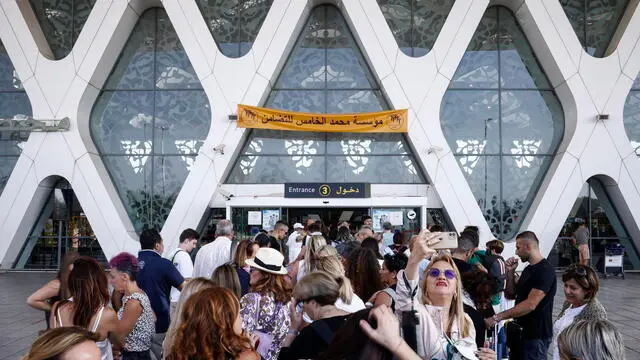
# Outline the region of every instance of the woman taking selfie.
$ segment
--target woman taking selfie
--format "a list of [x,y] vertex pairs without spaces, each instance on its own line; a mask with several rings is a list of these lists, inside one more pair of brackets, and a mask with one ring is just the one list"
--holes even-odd
[[[481,359],[495,359],[495,353],[489,349],[477,349],[475,341],[475,332],[472,321],[463,311],[462,290],[460,274],[451,256],[447,254],[431,257],[436,251],[430,247],[438,242],[437,235],[431,235],[427,232],[423,231],[417,241],[407,263],[406,270],[401,270],[398,274],[396,308],[399,312],[415,310],[419,319],[419,338],[408,340],[411,342],[415,341],[424,352],[420,356],[429,359],[448,359],[449,354],[458,352],[469,359],[474,354]],[[427,274],[423,283],[419,286],[418,267],[421,261],[426,258],[432,258],[426,270]]]

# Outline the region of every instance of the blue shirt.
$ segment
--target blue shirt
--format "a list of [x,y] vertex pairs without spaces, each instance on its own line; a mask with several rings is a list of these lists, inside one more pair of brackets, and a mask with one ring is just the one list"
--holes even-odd
[[147,294],[156,317],[155,330],[156,333],[165,333],[169,327],[170,319],[170,291],[172,287],[178,287],[183,283],[184,279],[177,269],[168,259],[162,258],[159,254],[152,250],[141,250],[138,254],[138,258],[140,265],[140,270],[137,276],[137,285]]

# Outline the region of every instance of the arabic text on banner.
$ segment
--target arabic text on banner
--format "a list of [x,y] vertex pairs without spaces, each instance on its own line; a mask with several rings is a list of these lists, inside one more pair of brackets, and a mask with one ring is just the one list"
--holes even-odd
[[352,132],[407,133],[408,112],[406,109],[369,113],[345,114],[318,114],[291,112],[281,110],[256,107],[239,104],[237,112],[238,116],[237,127],[279,130],[320,132]]

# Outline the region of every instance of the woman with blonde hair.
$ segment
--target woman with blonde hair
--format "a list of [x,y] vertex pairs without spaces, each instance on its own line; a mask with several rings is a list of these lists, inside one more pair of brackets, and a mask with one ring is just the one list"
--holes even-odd
[[427,276],[419,287],[418,266],[423,259],[431,257],[436,251],[429,247],[438,242],[437,235],[431,235],[427,232],[422,232],[411,253],[405,270],[399,270],[397,278],[396,297],[396,312],[416,310],[419,318],[419,337],[405,339],[414,348],[422,350],[421,357],[431,359],[448,359],[447,354],[458,352],[469,357],[476,353],[481,358],[495,358],[495,353],[489,349],[478,350],[475,341],[475,330],[471,320],[463,311],[461,276],[451,256],[446,254],[433,257],[426,270]]
[[316,269],[316,261],[317,253],[319,249],[327,244],[326,240],[321,232],[311,232],[304,248],[304,258],[298,262],[298,268],[296,277],[297,281],[301,280],[305,275],[310,273]]
[[239,300],[241,296],[241,287],[237,272],[233,265],[229,264],[223,264],[215,269],[210,279],[218,286],[229,289],[235,294]]
[[326,245],[317,250],[316,261],[316,270],[328,273],[335,278],[342,278],[344,284],[341,288],[341,293],[335,304],[336,307],[350,313],[356,312],[365,308],[365,305],[363,301],[354,291],[350,281],[345,275],[345,270],[343,264],[337,251],[332,245]]
[[98,341],[98,335],[83,328],[75,326],[69,326],[48,330],[35,340],[28,354],[21,358],[24,360],[39,360],[62,359],[100,360],[101,355],[100,351],[96,345],[96,341]]
[[273,360],[277,359],[280,348],[289,329],[290,321],[289,312],[286,305],[290,300],[292,291],[290,285],[285,279],[288,270],[283,266],[284,256],[280,252],[272,248],[259,248],[254,259],[247,259],[246,263],[251,267],[251,291],[240,300],[243,327],[246,331],[259,337],[258,353],[266,360]]
[[181,292],[179,300],[177,304],[169,327],[167,331],[165,339],[163,343],[163,354],[169,354],[174,343],[176,333],[182,322],[182,314],[185,302],[194,294],[204,289],[216,287],[216,284],[211,280],[204,278],[194,278],[186,283]]
[[[290,304],[291,329],[288,333],[282,346],[279,358],[280,360],[297,359],[307,359],[314,358],[326,349],[331,342],[334,334],[343,326],[350,313],[336,307],[335,304],[339,297],[347,292],[346,278],[342,276],[335,277],[327,272],[317,271],[306,276],[298,282],[294,290],[295,301]],[[307,313],[313,321],[311,325],[304,327],[303,313]],[[298,311],[297,307],[298,303],[302,305],[302,311]]]
[[183,306],[181,315],[181,323],[176,332],[174,342],[166,359],[171,360],[192,360],[196,359],[219,360],[233,359],[238,360],[260,360],[260,355],[254,351],[251,339],[243,335],[240,314],[240,305],[234,294],[228,289],[217,287],[204,289],[194,294],[186,300]]

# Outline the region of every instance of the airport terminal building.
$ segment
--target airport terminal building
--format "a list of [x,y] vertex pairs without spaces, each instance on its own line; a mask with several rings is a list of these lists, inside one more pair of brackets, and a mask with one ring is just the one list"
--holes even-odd
[[470,224],[479,225],[482,242],[497,238],[509,243],[506,252],[512,254],[515,234],[530,229],[539,235],[543,251],[558,267],[574,262],[577,255],[571,237],[578,224],[587,223],[594,265],[602,256],[606,245],[620,244],[626,247],[625,268],[640,268],[640,111],[640,11],[635,0],[246,0],[9,0],[0,2],[0,267],[4,269],[56,269],[64,252],[74,250],[104,259],[123,251],[138,251],[137,235],[144,227],[161,229],[167,252],[176,246],[179,233],[186,227],[197,229],[208,242],[218,219],[231,219],[240,238],[283,219],[292,224],[312,216],[330,225],[347,220],[357,227],[365,215],[373,216],[375,228],[387,220],[406,237],[433,223],[457,231]]

